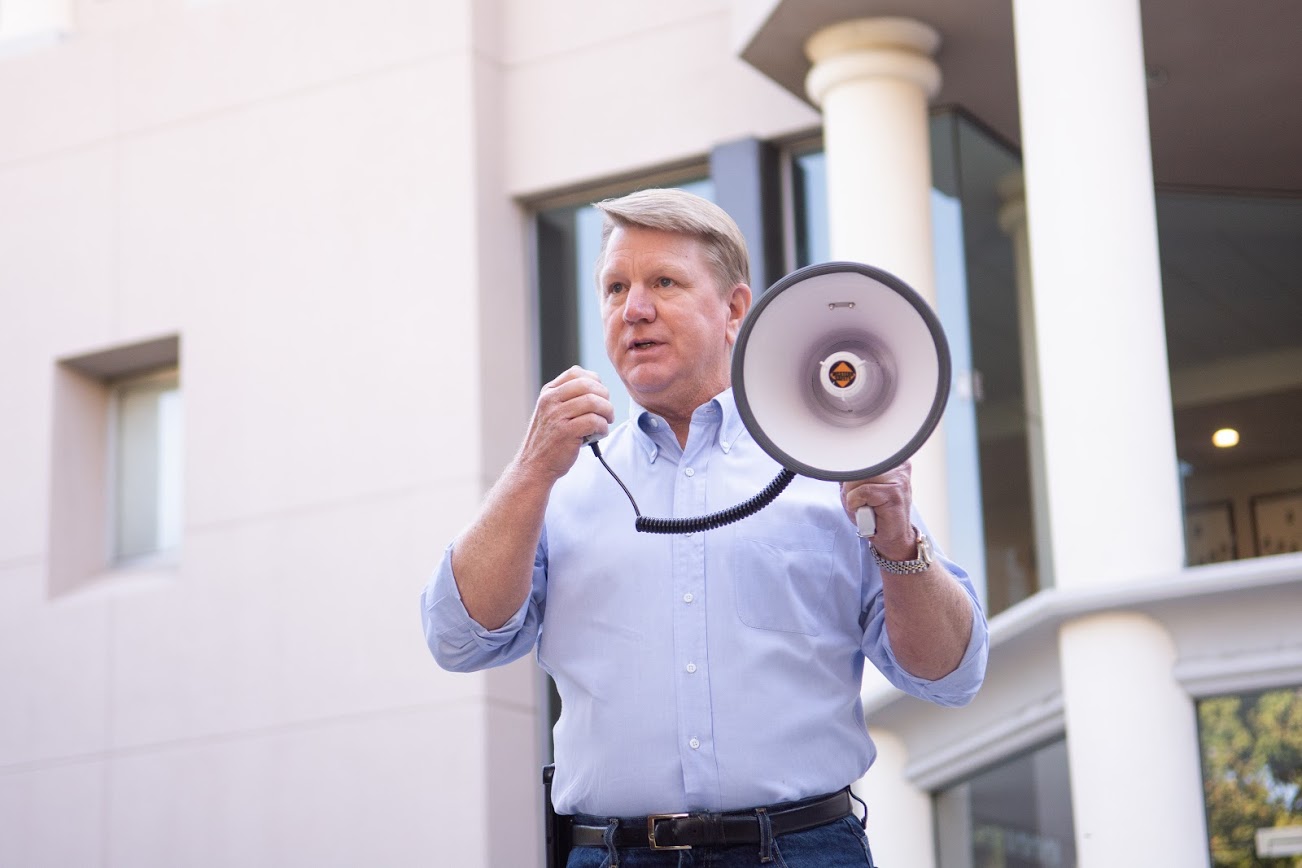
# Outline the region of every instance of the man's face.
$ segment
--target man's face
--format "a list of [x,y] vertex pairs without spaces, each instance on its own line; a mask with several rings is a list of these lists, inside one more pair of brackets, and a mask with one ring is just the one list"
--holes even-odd
[[701,243],[692,237],[649,229],[616,227],[609,238],[600,277],[600,292],[607,353],[633,398],[641,405],[670,419],[685,417],[730,384],[730,351],[751,298],[750,289],[742,283],[721,293]]

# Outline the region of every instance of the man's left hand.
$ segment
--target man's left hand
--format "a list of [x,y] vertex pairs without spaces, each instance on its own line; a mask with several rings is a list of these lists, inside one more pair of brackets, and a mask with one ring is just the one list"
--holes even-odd
[[876,521],[876,531],[872,538],[872,544],[883,557],[893,560],[908,560],[917,556],[917,533],[911,522],[912,493],[911,488],[911,463],[907,461],[901,465],[878,476],[869,479],[843,482],[840,487],[843,507],[851,522],[856,522],[856,514],[860,508],[867,507],[873,510]]

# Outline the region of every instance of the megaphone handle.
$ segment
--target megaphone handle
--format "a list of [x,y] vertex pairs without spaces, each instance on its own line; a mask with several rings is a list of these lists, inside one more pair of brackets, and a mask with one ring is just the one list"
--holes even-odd
[[875,533],[876,528],[875,513],[871,507],[866,506],[858,509],[856,515],[859,536],[866,538],[872,537]]

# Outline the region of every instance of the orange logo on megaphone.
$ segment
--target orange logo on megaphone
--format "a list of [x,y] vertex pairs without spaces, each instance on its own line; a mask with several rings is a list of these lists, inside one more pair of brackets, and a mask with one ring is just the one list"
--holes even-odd
[[840,360],[832,365],[828,373],[829,378],[834,385],[842,389],[850,387],[855,381],[857,377],[857,372],[855,368],[845,360]]

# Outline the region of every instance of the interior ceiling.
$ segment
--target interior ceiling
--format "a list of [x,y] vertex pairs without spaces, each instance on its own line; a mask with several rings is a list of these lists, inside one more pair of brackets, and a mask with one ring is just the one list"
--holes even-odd
[[[1297,37],[1302,31],[1302,4],[1292,0],[1254,0],[1250,3],[1229,3],[1224,0],[1141,0],[1146,64],[1150,73],[1149,108],[1155,181],[1159,186],[1302,195],[1302,112],[1297,108],[1302,87],[1302,51],[1297,50]],[[934,104],[959,106],[1015,147],[1020,144],[1011,0],[892,0],[781,0],[743,48],[741,57],[803,99],[808,62],[801,51],[805,38],[825,26],[852,18],[895,15],[912,17],[936,27],[943,39],[936,59],[942,70],[942,88]],[[1099,63],[1107,63],[1106,47],[1100,46]]]
[[[1302,441],[1302,387],[1286,391],[1250,396],[1205,405],[1177,408],[1174,415],[1177,454],[1194,472],[1203,473],[1229,470],[1240,467],[1273,465],[1296,458]],[[1211,441],[1211,434],[1227,426],[1240,432],[1240,443],[1232,448],[1217,448]]]

